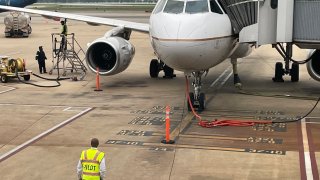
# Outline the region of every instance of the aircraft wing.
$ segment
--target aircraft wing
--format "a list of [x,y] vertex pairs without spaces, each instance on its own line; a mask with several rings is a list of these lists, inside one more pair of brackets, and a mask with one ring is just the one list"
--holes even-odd
[[139,23],[113,19],[89,16],[81,15],[66,13],[55,12],[40,10],[21,8],[6,6],[1,6],[0,4],[0,9],[11,11],[16,11],[42,15],[44,16],[55,17],[70,19],[75,20],[87,22],[95,24],[107,25],[112,26],[118,27],[123,27],[137,31],[148,33],[149,31],[149,24]]

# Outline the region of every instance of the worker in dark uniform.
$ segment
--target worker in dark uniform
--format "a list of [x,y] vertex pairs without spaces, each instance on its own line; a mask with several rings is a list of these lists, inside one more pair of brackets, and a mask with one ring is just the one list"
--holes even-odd
[[65,50],[66,48],[66,38],[68,31],[67,25],[66,24],[66,20],[61,20],[61,27],[62,25],[61,29],[61,33],[60,34],[62,38],[61,40],[61,44],[60,48],[62,51],[63,46]]
[[41,46],[39,46],[39,51],[37,51],[36,55],[36,59],[38,62],[39,66],[39,70],[40,74],[44,73],[48,73],[46,72],[45,61],[47,58],[44,51],[43,52],[43,47]]

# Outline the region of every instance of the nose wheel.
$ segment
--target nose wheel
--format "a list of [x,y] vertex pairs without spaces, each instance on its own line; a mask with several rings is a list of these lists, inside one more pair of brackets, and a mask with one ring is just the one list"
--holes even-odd
[[156,59],[152,59],[150,63],[149,70],[150,77],[155,78],[157,78],[159,76],[159,72],[162,71],[164,71],[164,75],[163,78],[171,79],[177,76],[174,73],[174,69],[165,64],[160,60],[160,61]]

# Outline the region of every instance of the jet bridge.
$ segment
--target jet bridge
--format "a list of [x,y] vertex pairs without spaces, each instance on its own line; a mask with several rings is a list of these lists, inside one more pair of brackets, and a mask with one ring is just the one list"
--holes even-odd
[[[307,63],[308,72],[313,79],[320,81],[320,13],[320,0],[218,0],[223,9],[225,10],[229,17],[233,28],[234,33],[239,35],[239,43],[249,43],[253,44],[257,47],[261,45],[272,44],[284,59],[285,63],[283,67],[282,62],[278,62],[275,67],[275,77],[272,79],[277,82],[283,82],[283,75],[287,74],[291,76],[291,81],[295,82],[299,80],[299,64]],[[309,54],[307,59],[303,61],[297,61],[292,58],[292,50],[293,44],[294,44],[303,49],[317,49]],[[290,69],[290,62],[292,62],[292,65]]]
[[315,49],[320,49],[320,10],[320,0],[218,0],[227,13],[231,21],[233,29],[235,34],[239,34],[239,41],[242,42],[255,43],[257,46],[266,44],[287,43],[292,43],[297,44],[300,48]]

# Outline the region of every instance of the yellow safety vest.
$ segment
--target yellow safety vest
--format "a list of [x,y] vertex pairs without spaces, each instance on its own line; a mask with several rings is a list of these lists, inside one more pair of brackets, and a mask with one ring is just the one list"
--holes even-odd
[[64,34],[66,36],[68,33],[68,29],[66,24],[64,25],[62,25],[61,34]]
[[91,148],[91,149],[86,150],[82,151],[80,159],[82,164],[82,179],[85,180],[100,180],[100,164],[102,160],[104,157],[104,153],[99,151],[96,149]]

